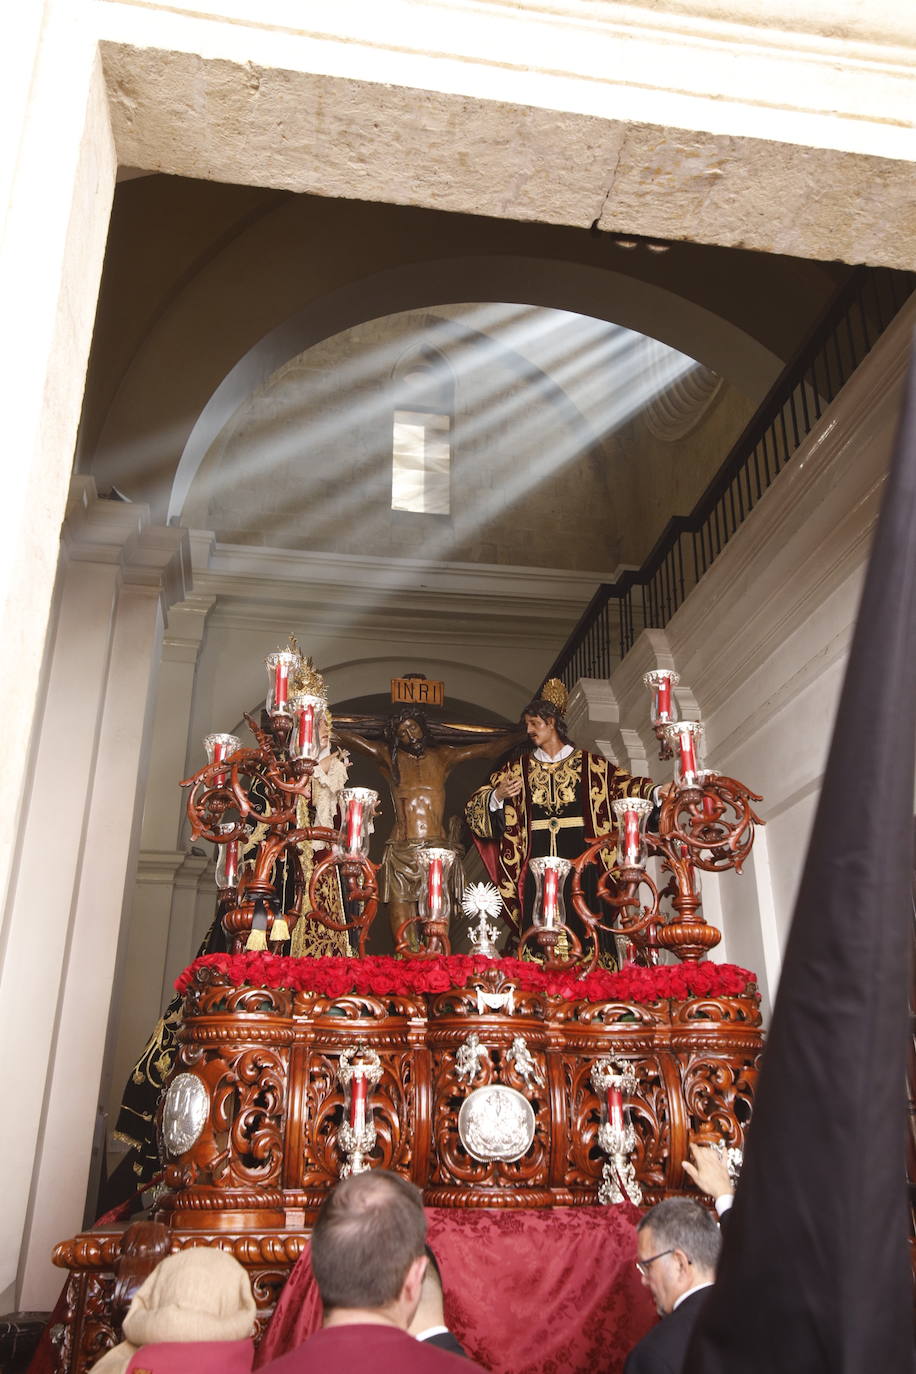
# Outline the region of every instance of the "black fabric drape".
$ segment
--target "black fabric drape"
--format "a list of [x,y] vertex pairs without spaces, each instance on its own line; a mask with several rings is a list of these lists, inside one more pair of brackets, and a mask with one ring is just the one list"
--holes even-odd
[[905,1079],[916,702],[916,369],[911,368],[906,401],[861,602],[823,786],[787,947],[743,1170],[713,1292],[694,1332],[684,1374],[873,1374],[896,1374],[913,1368],[905,1174]]

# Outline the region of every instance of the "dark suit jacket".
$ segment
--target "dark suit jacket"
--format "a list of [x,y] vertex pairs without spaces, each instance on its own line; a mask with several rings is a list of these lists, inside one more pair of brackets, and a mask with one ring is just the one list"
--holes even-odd
[[708,1287],[690,1295],[644,1337],[631,1351],[624,1366],[624,1374],[680,1374],[693,1327],[707,1297],[712,1290]]
[[426,1338],[423,1343],[432,1345],[454,1354],[466,1357],[466,1353],[454,1334],[450,1331],[444,1331]]

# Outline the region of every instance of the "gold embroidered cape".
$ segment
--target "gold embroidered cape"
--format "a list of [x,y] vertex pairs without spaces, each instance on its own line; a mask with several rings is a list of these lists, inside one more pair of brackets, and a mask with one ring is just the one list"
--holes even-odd
[[[634,777],[599,755],[576,749],[567,758],[551,764],[542,764],[530,754],[511,760],[493,773],[488,782],[473,794],[466,806],[465,816],[491,877],[499,890],[508,916],[516,930],[521,931],[525,876],[532,849],[532,829],[547,829],[553,838],[569,825],[574,827],[579,854],[585,847],[585,840],[610,832],[614,827],[610,801],[623,796],[651,797],[654,785],[650,778]],[[524,785],[520,798],[506,800],[500,813],[491,811],[489,803],[492,792],[501,781],[518,776]],[[608,867],[612,859],[610,853],[603,856]]]

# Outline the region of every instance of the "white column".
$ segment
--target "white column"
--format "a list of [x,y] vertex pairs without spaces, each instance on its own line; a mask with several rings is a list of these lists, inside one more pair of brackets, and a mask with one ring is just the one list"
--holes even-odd
[[178,784],[190,769],[198,767],[205,761],[202,741],[189,742],[189,729],[197,665],[209,613],[215,602],[215,597],[192,596],[169,609],[162,649],[162,657],[153,731],[153,745],[142,827],[142,847],[145,853],[176,849],[183,828],[185,796]]
[[[170,608],[163,643],[142,825],[139,867],[126,922],[123,957],[112,1001],[112,1029],[103,1093],[111,1136],[126,1079],[171,995],[171,982],[193,955],[197,885],[200,867],[208,861],[188,854],[182,842],[185,795],[178,785],[189,767],[189,727],[198,657],[213,599],[193,596]],[[194,900],[187,900],[187,882],[194,888]],[[112,1154],[119,1153],[118,1143],[109,1141]],[[180,896],[175,886],[181,873]]]
[[[109,563],[72,560],[63,552],[56,629],[51,641],[51,663],[44,708],[37,717],[37,745],[30,769],[31,790],[18,847],[18,863],[7,913],[7,936],[0,978],[0,1044],[4,1045],[4,1098],[16,1104],[16,1130],[11,1132],[4,1153],[6,1184],[0,1206],[0,1289],[6,1290],[16,1277],[58,1005],[72,930],[74,892],[83,849],[85,816],[96,757],[103,698],[120,574],[116,550]],[[28,1054],[12,1054],[15,1045],[28,1045]]]
[[[0,1011],[4,1044],[29,1043],[30,1053],[11,1065],[18,1079],[15,1160],[17,1182],[4,1193],[6,1260],[11,1263],[25,1224],[27,1236],[19,1261],[18,1306],[38,1309],[52,1305],[61,1283],[49,1260],[54,1243],[82,1225],[110,1004],[125,898],[136,865],[140,813],[163,622],[163,603],[182,588],[187,545],[180,530],[148,530],[145,508],[93,500],[88,484],[77,484],[82,503],[64,530],[67,559],[61,573],[61,601],[28,814],[24,824]],[[47,928],[35,930],[39,915]]]
[[[84,21],[85,7],[68,0],[30,0],[28,4],[5,6],[1,20],[5,72],[2,96],[3,138],[0,142],[0,316],[6,324],[2,365],[5,462],[3,474],[4,538],[0,543],[0,640],[4,648],[0,679],[6,741],[0,755],[0,894],[6,896],[15,859],[15,836],[27,777],[29,737],[36,715],[35,689],[44,655],[57,563],[60,528],[65,510],[117,164],[96,40]],[[0,1258],[0,1297],[7,1286],[8,1262]]]

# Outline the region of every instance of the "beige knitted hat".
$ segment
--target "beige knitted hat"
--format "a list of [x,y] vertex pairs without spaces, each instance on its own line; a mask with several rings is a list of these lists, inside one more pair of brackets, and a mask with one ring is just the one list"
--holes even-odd
[[164,1259],[136,1292],[123,1324],[125,1337],[135,1346],[153,1343],[185,1341],[235,1341],[252,1335],[256,1309],[247,1272],[235,1258],[219,1249],[207,1247],[190,1247]]

